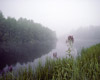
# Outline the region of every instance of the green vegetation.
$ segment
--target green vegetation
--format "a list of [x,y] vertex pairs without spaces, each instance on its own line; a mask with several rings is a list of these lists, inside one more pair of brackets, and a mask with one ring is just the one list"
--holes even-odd
[[10,75],[10,73],[5,76],[1,77],[0,80],[5,80],[3,79],[10,80],[99,80],[100,78],[100,44],[98,44],[89,48],[85,49],[82,50],[80,55],[75,59],[71,58],[67,58],[59,59],[55,60],[55,61],[51,59],[47,59],[47,61],[43,67],[41,64],[41,62],[39,62],[39,64],[35,71],[34,72],[30,66],[29,69],[20,70],[19,75],[20,76],[16,77],[13,75],[13,71]]

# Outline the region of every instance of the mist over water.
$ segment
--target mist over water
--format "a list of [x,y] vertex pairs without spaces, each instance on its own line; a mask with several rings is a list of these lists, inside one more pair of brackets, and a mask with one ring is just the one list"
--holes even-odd
[[[18,63],[13,67],[15,72],[17,72],[17,71],[21,69],[19,68],[24,68],[24,67],[28,68],[30,64],[31,67],[32,65],[32,68],[34,71],[37,66],[38,66],[39,62],[39,61],[43,64],[41,65],[45,65],[45,63],[48,57],[48,59],[55,59],[53,57],[53,53],[57,52],[57,57],[60,58],[66,58],[66,57],[68,53],[66,52],[68,48],[67,44],[66,43],[66,37],[62,37],[64,38],[59,38],[56,45],[56,48],[51,50],[50,52],[44,55],[39,58],[35,59],[33,62],[29,62],[25,64],[22,64],[22,65],[19,63]],[[77,51],[73,46],[73,49],[71,53],[74,58],[77,56]]]
[[[13,65],[13,70],[15,75],[18,76],[18,71],[23,70],[26,68],[29,68],[30,65],[32,68],[32,70],[36,70],[35,69],[39,64],[40,61],[42,64],[42,66],[46,64],[45,63],[48,57],[48,59],[53,59],[53,53],[56,52],[57,52],[57,57],[60,58],[66,58],[66,55],[68,58],[67,54],[69,53],[65,52],[68,50],[68,45],[66,44],[66,40],[68,35],[67,35],[59,38],[58,38],[56,46],[56,48],[51,50],[50,52],[34,60],[34,61],[21,64],[18,62],[14,67]],[[93,45],[100,43],[100,40],[98,39],[92,40],[88,40],[82,39],[74,38],[74,42],[73,47],[71,54],[74,58],[76,58],[80,52],[82,48],[87,48]],[[5,68],[6,70],[8,66],[6,66]]]
[[[93,45],[100,43],[100,39],[99,35],[100,31],[100,27],[95,27],[93,32],[93,28],[91,28],[87,30],[87,28],[83,29],[82,28],[83,32],[82,32],[80,29],[78,33],[78,30],[70,34],[73,34],[74,40],[73,46],[72,48],[71,55],[75,58],[79,55],[82,49],[83,48],[87,48]],[[62,59],[63,58],[69,57],[67,56],[68,52],[66,52],[68,49],[68,44],[67,46],[66,41],[69,35],[68,34],[63,36],[62,36],[57,39],[57,41],[56,48],[52,49],[49,53],[46,54],[41,56],[41,57],[38,58],[33,61],[21,64],[18,62],[14,67],[13,65],[13,70],[16,76],[18,73],[19,70],[20,72],[20,69],[24,69],[29,67],[30,65],[32,68],[32,70],[36,70],[35,69],[39,64],[40,61],[43,67],[44,66],[47,59],[47,58],[50,59],[54,59],[53,57],[53,53],[57,52],[57,57]],[[6,70],[8,66],[6,66],[5,68]]]
[[[66,52],[68,48],[67,44],[66,43],[66,38],[68,37],[65,36],[60,38],[59,38],[57,42],[56,48],[51,51],[45,55],[41,56],[41,57],[36,59],[32,62],[29,62],[25,64],[20,65],[22,64],[18,63],[14,66],[14,70],[16,73],[19,69],[20,71],[20,67],[21,68],[27,67],[28,69],[29,65],[33,67],[32,68],[34,71],[35,69],[38,65],[39,61],[43,64],[41,65],[45,65],[45,63],[48,57],[48,59],[53,59],[53,53],[56,52],[57,52],[57,57],[60,58],[65,58],[66,57],[68,53]],[[98,43],[100,43],[100,40],[87,40],[75,39],[75,41],[73,47],[73,52],[72,50],[71,54],[75,59],[78,55],[78,51],[79,53],[83,47],[86,48],[87,48]]]
[[[84,48],[88,48],[99,43],[100,43],[100,8],[99,10],[100,4],[100,0],[91,0],[93,1],[85,0],[80,0],[82,1],[76,0],[28,0],[1,0],[0,3],[0,73],[1,75],[1,71],[5,70],[5,73],[11,64],[12,67],[13,65],[13,69],[14,75],[21,75],[17,72],[24,72],[20,70],[25,70],[25,68],[29,68],[31,65],[31,69],[35,71],[38,66],[40,61],[42,66],[44,66],[47,59],[52,59],[57,60],[58,58],[62,59],[63,58],[69,58],[68,53],[69,45],[65,42],[68,38],[68,36],[72,36],[74,37],[74,41],[73,45],[71,49],[71,54],[75,60],[80,53],[81,55],[81,50]],[[57,58],[54,58],[53,54],[57,52]],[[6,63],[8,65],[5,67]]]

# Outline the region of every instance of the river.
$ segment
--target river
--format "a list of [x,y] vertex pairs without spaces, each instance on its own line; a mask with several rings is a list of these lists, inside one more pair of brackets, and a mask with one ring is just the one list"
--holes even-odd
[[[25,63],[22,64],[18,63],[14,66],[13,67],[14,72],[18,72],[19,69],[20,71],[20,69],[25,67],[28,68],[30,64],[31,67],[32,65],[32,68],[34,71],[37,66],[40,60],[43,66],[44,65],[46,61],[47,56],[48,57],[52,59],[53,59],[53,53],[56,52],[57,52],[57,56],[58,58],[62,58],[67,57],[65,56],[69,53],[65,52],[68,50],[68,47],[66,43],[66,38],[64,37],[61,38],[59,38],[57,42],[56,48],[55,49],[51,49],[53,50],[51,51],[47,54],[44,55],[39,58],[38,58],[31,62]],[[73,46],[73,50],[72,53],[71,53],[74,58],[76,58],[78,53],[80,52],[83,47],[86,48],[87,48],[93,45],[100,43],[100,40],[89,40],[75,39]],[[8,66],[5,67],[5,68],[6,69]]]

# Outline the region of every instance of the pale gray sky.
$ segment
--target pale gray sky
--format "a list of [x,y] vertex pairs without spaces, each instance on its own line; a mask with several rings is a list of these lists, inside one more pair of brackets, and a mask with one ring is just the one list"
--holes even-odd
[[80,27],[80,26],[85,27],[93,25],[96,26],[100,25],[100,0],[0,0],[0,9],[3,13],[5,17],[9,16],[11,17],[15,17],[17,19],[21,17],[34,20],[34,22],[40,23],[45,26],[48,27],[53,30],[56,31],[58,37],[59,36],[60,36],[69,32],[72,30],[74,30]]

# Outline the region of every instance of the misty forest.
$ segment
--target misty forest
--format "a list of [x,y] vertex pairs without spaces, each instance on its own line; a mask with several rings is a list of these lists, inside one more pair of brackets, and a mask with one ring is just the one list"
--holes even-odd
[[9,65],[14,64],[18,62],[22,63],[23,62],[32,61],[36,58],[41,56],[42,55],[47,53],[52,49],[55,47],[56,43],[56,33],[53,31],[49,29],[44,27],[40,24],[39,23],[35,23],[31,20],[26,20],[28,19],[21,18],[17,20],[13,18],[8,17],[7,19],[5,18],[4,17],[2,13],[0,11],[0,67],[1,69],[6,66],[7,63]]
[[100,21],[100,15],[99,17],[100,11],[99,9],[100,5],[100,1],[98,0],[89,1],[89,0],[76,1],[72,0],[68,1],[69,0],[47,0],[43,0],[43,2],[39,0],[29,1],[21,0],[16,1],[18,0],[11,1],[13,0],[6,1],[1,0],[0,3],[0,80],[99,80],[100,78]]

